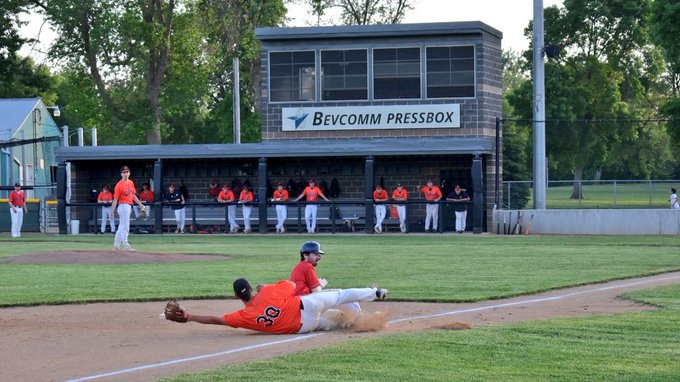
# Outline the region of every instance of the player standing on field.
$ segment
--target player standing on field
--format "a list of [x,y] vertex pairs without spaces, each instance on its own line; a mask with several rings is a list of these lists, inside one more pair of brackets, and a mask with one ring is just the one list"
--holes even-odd
[[128,166],[121,167],[121,179],[116,185],[114,189],[114,198],[112,204],[112,213],[118,212],[119,218],[119,223],[114,242],[114,250],[121,250],[134,251],[128,241],[130,225],[130,219],[133,203],[139,205],[143,212],[147,209],[136,196],[136,189],[132,180],[129,179],[130,174],[130,170]]
[[10,207],[11,223],[11,235],[14,239],[20,237],[24,214],[28,212],[25,195],[19,182],[16,182],[14,186],[14,190],[10,193],[8,201]]
[[176,190],[176,185],[171,183],[168,187],[168,193],[165,197],[166,201],[168,201],[174,213],[176,221],[176,228],[175,233],[185,233],[185,222],[186,218],[185,199],[183,195],[180,191]]
[[379,184],[376,188],[373,193],[374,206],[376,218],[376,223],[373,230],[377,233],[382,233],[383,229],[382,224],[386,216],[386,206],[384,203],[388,201],[389,199],[387,191]]
[[113,213],[112,208],[113,195],[110,191],[108,185],[104,185],[100,194],[98,195],[97,202],[102,205],[101,210],[102,217],[101,220],[100,232],[104,235],[107,222],[108,219],[110,223],[111,234],[116,232],[115,222]]
[[319,197],[328,202],[329,201],[322,192],[321,189],[317,187],[313,179],[309,179],[308,185],[298,197],[293,201],[298,201],[304,197],[305,197],[308,204],[305,207],[305,220],[308,233],[314,233],[316,229],[316,225],[318,206],[318,204],[313,203],[318,201]]
[[[434,186],[432,179],[429,179],[426,186],[421,188],[421,192],[422,192],[427,202],[426,207],[426,213],[425,228],[424,226],[426,232],[436,232],[438,225],[438,213],[439,207],[438,203],[441,199],[443,195],[439,187]],[[429,230],[430,222],[432,222],[432,231]]]
[[406,226],[405,222],[406,216],[406,207],[405,203],[408,199],[408,190],[404,189],[401,183],[398,183],[396,189],[393,191],[392,196],[393,200],[397,202],[402,202],[395,205],[396,206],[400,222],[400,228],[402,233],[406,233]]
[[284,233],[285,229],[284,225],[287,218],[287,205],[283,204],[288,201],[289,197],[289,193],[284,187],[282,182],[277,182],[277,188],[274,192],[271,201],[277,203],[275,207],[277,218],[276,233]]

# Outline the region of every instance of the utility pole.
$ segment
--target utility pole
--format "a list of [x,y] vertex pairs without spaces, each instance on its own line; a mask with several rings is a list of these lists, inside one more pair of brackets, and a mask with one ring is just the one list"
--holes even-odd
[[533,33],[533,100],[534,105],[533,112],[534,127],[533,132],[534,155],[533,164],[533,185],[534,209],[546,209],[546,160],[545,137],[545,100],[544,67],[543,55],[544,45],[543,0],[534,0]]

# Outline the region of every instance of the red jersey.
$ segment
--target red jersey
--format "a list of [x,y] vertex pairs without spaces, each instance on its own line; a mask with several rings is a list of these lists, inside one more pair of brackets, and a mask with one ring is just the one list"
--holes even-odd
[[224,323],[229,326],[236,328],[244,328],[264,332],[280,334],[289,334],[296,333],[301,326],[300,297],[292,294],[295,289],[295,284],[287,280],[282,280],[272,284],[264,286],[260,292],[254,295],[251,301],[242,309],[223,316]]
[[140,193],[139,200],[143,202],[152,203],[154,202],[155,198],[153,191],[149,190],[145,190]]
[[426,186],[421,188],[421,192],[423,193],[426,200],[429,201],[433,202],[442,197],[442,195],[441,191],[438,186],[434,186],[431,188],[430,188]]
[[243,190],[245,191],[241,191],[239,198],[239,201],[250,202],[251,202],[255,199],[254,198],[253,192]]
[[10,193],[9,197],[9,201],[13,206],[18,207],[23,207],[25,203],[26,198],[25,197],[23,190],[18,191],[18,192],[15,190]]
[[287,190],[285,189],[280,190],[280,192],[278,189],[274,191],[273,195],[273,199],[276,201],[285,201],[289,199],[289,194]]
[[375,190],[373,193],[373,199],[376,201],[380,200],[382,201],[386,201],[388,198],[388,194],[386,190],[382,189],[380,190]]
[[234,194],[232,190],[227,190],[229,191],[221,191],[218,196],[218,201],[233,202],[235,198]]
[[408,191],[404,188],[402,188],[401,192],[397,189],[394,190],[392,194],[392,198],[396,200],[399,199],[404,199],[404,200],[408,199]]
[[320,286],[319,280],[316,274],[315,267],[310,263],[305,260],[301,260],[291,271],[290,280],[295,283],[295,288],[294,295],[298,296],[310,294],[314,288]]
[[133,198],[137,191],[132,180],[128,179],[126,182],[121,179],[115,186],[114,195],[114,199],[117,198],[118,200],[118,204],[128,204],[132,205],[134,202]]
[[99,202],[112,202],[113,198],[113,196],[111,192],[107,190],[104,190],[99,194],[98,199]]
[[322,192],[321,189],[316,186],[312,187],[308,186],[304,189],[303,193],[306,197],[306,201],[311,202],[317,201],[319,199],[319,195],[325,197]]

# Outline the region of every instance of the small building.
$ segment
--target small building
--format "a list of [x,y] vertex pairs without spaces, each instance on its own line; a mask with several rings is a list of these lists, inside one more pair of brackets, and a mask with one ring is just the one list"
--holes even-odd
[[56,181],[56,148],[59,144],[60,132],[48,109],[40,98],[26,98],[24,99],[0,99],[0,183],[3,187],[0,193],[0,197],[6,198],[13,185],[18,181],[25,189],[26,195],[30,198],[42,199],[55,194],[54,185]]
[[[496,185],[502,171],[497,119],[502,114],[502,89],[501,32],[480,21],[418,24],[287,28],[257,28],[254,35],[261,41],[260,104],[263,115],[262,143],[252,144],[169,145],[62,147],[58,153],[63,181],[58,194],[61,201],[68,193],[77,201],[86,201],[91,190],[118,181],[117,172],[121,164],[130,165],[136,182],[149,181],[158,196],[169,182],[185,181],[194,201],[207,201],[206,191],[211,179],[252,182],[260,201],[265,200],[271,184],[309,179],[338,182],[342,190],[341,199],[365,204],[366,220],[372,222],[371,195],[376,184],[381,183],[389,190],[401,182],[414,200],[423,198],[419,191],[429,178],[442,187],[445,194],[456,184],[462,185],[474,199],[468,218],[476,233],[487,230],[497,194]],[[257,218],[261,232],[267,232],[267,205],[260,202]],[[425,205],[414,204],[410,210],[413,223],[422,218]],[[62,220],[62,233],[67,224]]]

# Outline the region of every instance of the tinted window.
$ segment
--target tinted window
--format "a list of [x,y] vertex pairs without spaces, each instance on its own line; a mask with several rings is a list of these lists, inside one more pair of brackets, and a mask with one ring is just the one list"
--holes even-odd
[[269,64],[270,88],[270,101],[275,102],[310,101],[315,101],[315,51],[305,51],[303,52],[274,52],[270,53]]
[[373,52],[373,72],[374,99],[396,99],[421,98],[420,87],[420,48],[395,48],[393,49],[375,49]]
[[432,98],[475,97],[475,92],[474,83],[475,79],[474,62],[474,46],[464,46],[462,47],[430,47],[426,49],[427,97]]
[[321,51],[321,57],[322,79],[322,100],[366,100],[368,97],[367,54],[367,50],[335,50],[331,51]]

